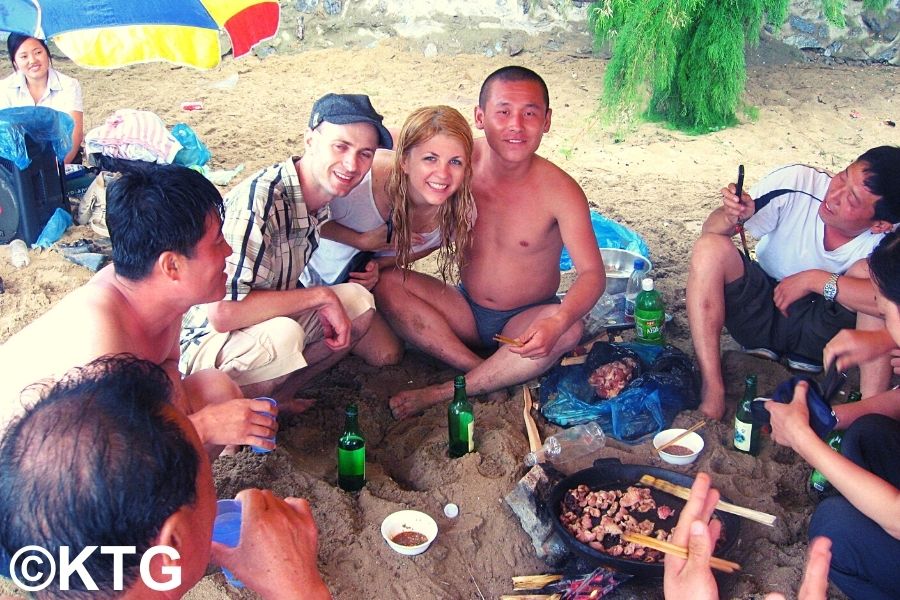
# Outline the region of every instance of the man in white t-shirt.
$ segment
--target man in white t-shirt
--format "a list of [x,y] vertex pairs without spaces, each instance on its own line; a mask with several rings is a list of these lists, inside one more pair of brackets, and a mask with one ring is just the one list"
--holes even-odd
[[[900,147],[883,146],[871,149],[836,176],[805,165],[792,165],[776,170],[738,199],[734,183],[722,190],[723,206],[711,212],[693,249],[687,287],[687,307],[691,334],[703,381],[700,410],[714,419],[724,416],[724,386],[719,354],[721,328],[726,325],[730,335],[751,354],[777,360],[784,355],[790,368],[812,372],[820,371],[823,346],[842,328],[880,328],[875,298],[864,259],[900,218]],[[863,385],[864,395],[888,384],[890,363],[863,366],[871,370]],[[739,251],[731,240],[741,227],[758,240],[756,263]]]

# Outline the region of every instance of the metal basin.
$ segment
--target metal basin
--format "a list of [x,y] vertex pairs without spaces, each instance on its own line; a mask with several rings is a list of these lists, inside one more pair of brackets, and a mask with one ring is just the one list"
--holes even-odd
[[634,260],[639,258],[644,260],[647,265],[646,273],[652,269],[652,264],[649,259],[633,252],[621,249],[605,248],[601,248],[600,251],[604,262],[607,280],[606,289],[607,294],[612,295],[625,292],[628,280],[633,270],[633,266]]

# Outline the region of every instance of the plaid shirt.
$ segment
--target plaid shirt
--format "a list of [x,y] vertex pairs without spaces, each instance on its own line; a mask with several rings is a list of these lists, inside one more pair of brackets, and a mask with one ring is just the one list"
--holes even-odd
[[[318,225],[328,219],[329,213],[327,205],[314,214],[310,214],[303,200],[300,184],[294,163],[300,157],[292,157],[284,162],[265,169],[245,180],[224,197],[225,213],[223,236],[233,249],[233,253],[226,262],[227,279],[224,300],[241,301],[252,289],[281,290],[299,288],[299,278],[319,242]],[[181,335],[182,371],[203,337],[212,330],[209,324],[206,305],[195,305],[184,316]]]

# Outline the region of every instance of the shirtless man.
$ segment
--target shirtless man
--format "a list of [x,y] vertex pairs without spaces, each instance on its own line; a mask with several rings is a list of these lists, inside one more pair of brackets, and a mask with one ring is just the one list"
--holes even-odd
[[34,399],[30,390],[23,394],[22,389],[39,380],[58,378],[73,367],[83,365],[103,355],[127,352],[164,367],[174,384],[175,404],[188,415],[208,449],[229,444],[249,444],[270,448],[275,446],[269,441],[276,427],[274,419],[253,411],[270,412],[269,402],[245,399],[227,376],[210,369],[182,379],[178,371],[180,318],[191,305],[220,298],[224,279],[225,260],[231,251],[221,234],[221,197],[215,187],[198,172],[179,167],[158,167],[146,173],[126,173],[108,188],[106,220],[111,234],[113,263],[0,346],[0,362],[3,366],[3,376],[0,380],[0,429]]
[[[578,343],[582,332],[582,317],[591,309],[605,288],[605,270],[592,228],[587,200],[579,185],[558,167],[535,153],[552,122],[548,90],[543,80],[531,70],[515,66],[500,68],[484,81],[475,112],[475,126],[486,134],[476,142],[473,157],[473,188],[478,214],[471,244],[461,274],[462,285],[457,289],[420,273],[385,273],[375,291],[378,305],[400,337],[466,374],[467,392],[476,395],[497,391],[541,374]],[[453,397],[453,380],[431,386],[402,392],[389,399],[394,416],[400,420]],[[561,304],[555,296],[560,282],[559,259],[564,243],[573,258],[577,276]],[[491,339],[497,333],[517,340],[522,344],[497,346]],[[493,351],[485,360],[476,351]]]
[[[226,194],[223,234],[234,250],[226,264],[227,277],[220,290],[218,302],[193,307],[183,319],[181,371],[187,373],[214,367],[228,374],[249,397],[273,396],[282,411],[301,412],[312,401],[295,398],[295,392],[310,379],[338,362],[367,334],[374,315],[374,300],[363,279],[358,283],[303,288],[298,281],[319,240],[318,226],[329,217],[328,205],[335,197],[347,195],[370,170],[376,148],[392,148],[392,137],[366,95],[327,94],[315,102],[304,139],[305,153],[263,169],[248,178]],[[362,274],[377,279],[377,267]],[[379,344],[369,338],[366,343]]]

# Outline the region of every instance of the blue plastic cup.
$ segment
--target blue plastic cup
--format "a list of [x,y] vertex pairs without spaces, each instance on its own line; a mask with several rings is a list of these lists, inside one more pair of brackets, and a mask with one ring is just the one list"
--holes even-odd
[[[214,524],[212,540],[230,547],[235,547],[239,545],[242,513],[241,503],[237,500],[231,499],[217,500],[217,514]],[[243,584],[233,576],[231,572],[223,567],[222,570],[229,584],[237,588],[244,588]]]
[[[267,453],[271,452],[271,450],[258,446],[250,446],[254,453]],[[277,407],[277,401],[269,397],[257,397],[256,400],[264,400],[270,402],[273,407]],[[275,418],[275,414],[268,412],[262,412],[256,411],[261,414]],[[274,436],[270,438],[261,438],[263,439],[267,439],[275,444],[276,438]]]

